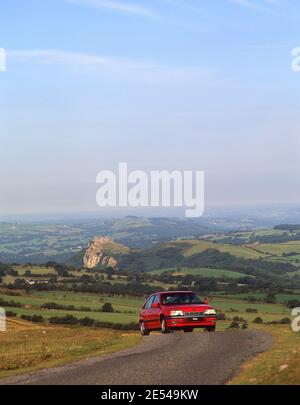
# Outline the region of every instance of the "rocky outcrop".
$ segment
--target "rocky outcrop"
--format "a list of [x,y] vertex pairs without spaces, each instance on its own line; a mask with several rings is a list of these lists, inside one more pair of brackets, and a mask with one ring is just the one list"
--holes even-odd
[[111,254],[111,249],[113,249],[114,243],[110,238],[106,237],[99,237],[91,241],[88,247],[85,252],[83,260],[84,264],[84,268],[90,269],[94,268],[98,265],[113,267],[117,267],[117,261]]

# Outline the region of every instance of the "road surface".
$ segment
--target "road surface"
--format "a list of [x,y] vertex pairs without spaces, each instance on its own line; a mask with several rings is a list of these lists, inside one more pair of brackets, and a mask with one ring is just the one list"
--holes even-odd
[[217,333],[174,333],[166,335],[154,334],[143,338],[142,342],[135,347],[116,353],[99,357],[82,360],[72,364],[44,370],[21,376],[0,380],[0,384],[43,384],[50,385],[54,384],[71,385],[82,384],[86,385],[141,384],[160,384],[164,385],[183,384],[225,384],[232,376],[236,374],[244,361],[269,348],[271,344],[271,339],[269,335],[259,331],[230,331]]

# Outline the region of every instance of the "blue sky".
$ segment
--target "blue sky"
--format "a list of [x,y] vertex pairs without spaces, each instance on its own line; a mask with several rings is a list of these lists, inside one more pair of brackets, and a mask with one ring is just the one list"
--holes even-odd
[[295,0],[11,0],[0,3],[0,46],[7,51],[7,72],[0,74],[0,195],[0,214],[95,211],[96,175],[99,170],[114,169],[120,161],[126,161],[131,169],[205,170],[206,174],[206,204],[210,206],[273,203],[298,203],[300,180],[299,116],[300,76],[291,70],[291,50],[299,45],[300,3]]

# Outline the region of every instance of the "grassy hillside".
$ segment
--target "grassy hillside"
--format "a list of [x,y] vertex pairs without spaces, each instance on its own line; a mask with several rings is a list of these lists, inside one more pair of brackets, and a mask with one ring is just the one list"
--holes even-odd
[[280,243],[263,243],[265,244],[257,243],[258,244],[247,245],[248,248],[257,252],[258,253],[273,255],[280,255],[285,254],[296,253],[300,254],[300,241],[288,241],[290,242]]
[[246,246],[238,246],[230,244],[215,243],[213,242],[202,240],[185,240],[183,241],[175,241],[167,244],[167,246],[172,246],[176,247],[182,245],[182,254],[185,256],[190,256],[194,254],[202,252],[208,249],[213,249],[217,250],[221,252],[226,252],[238,257],[241,257],[249,259],[255,259],[266,256],[264,253],[261,253],[249,248]]
[[272,334],[273,344],[270,350],[259,355],[259,356],[244,364],[239,374],[230,381],[230,384],[237,385],[284,385],[300,385],[300,371],[299,367],[300,361],[300,352],[299,348],[300,338],[300,334],[292,331],[289,325],[278,325],[274,326],[260,326],[259,329]]
[[168,268],[151,271],[152,274],[162,274],[166,272],[171,272],[174,276],[191,274],[192,275],[196,275],[204,277],[220,278],[222,277],[230,279],[237,279],[243,277],[244,275],[245,274],[233,271],[221,269],[203,268],[190,268],[185,267],[181,268]]

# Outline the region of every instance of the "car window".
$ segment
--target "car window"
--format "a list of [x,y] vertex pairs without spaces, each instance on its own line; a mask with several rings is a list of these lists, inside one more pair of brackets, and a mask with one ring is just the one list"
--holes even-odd
[[162,304],[165,305],[189,304],[200,304],[204,302],[195,294],[193,293],[171,293],[169,294],[167,293],[162,295]]
[[148,300],[145,305],[145,309],[147,309],[151,308],[153,300],[155,297],[156,296],[151,296]]
[[155,304],[153,303],[158,303],[159,301],[159,296],[157,295],[155,295],[151,305]]

